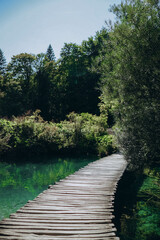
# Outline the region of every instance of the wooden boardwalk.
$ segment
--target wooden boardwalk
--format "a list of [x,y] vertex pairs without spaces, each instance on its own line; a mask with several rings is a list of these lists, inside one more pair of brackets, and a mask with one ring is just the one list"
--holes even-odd
[[74,174],[55,184],[50,186],[48,190],[46,190],[35,198],[33,201],[29,201],[25,206],[18,210],[15,214],[11,214],[9,219],[5,219],[0,222],[0,239],[7,240],[63,240],[111,240],[116,240],[120,239],[116,235],[116,230],[112,220],[114,218],[113,213],[113,207],[114,195],[118,181],[126,168],[126,163],[122,156],[115,153],[114,155],[100,159],[79,170]]

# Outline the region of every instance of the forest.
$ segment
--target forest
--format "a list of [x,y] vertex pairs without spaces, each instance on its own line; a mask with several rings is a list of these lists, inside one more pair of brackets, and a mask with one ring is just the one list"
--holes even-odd
[[34,154],[45,153],[68,153],[80,152],[97,154],[101,155],[111,153],[116,147],[112,146],[112,138],[107,131],[107,116],[102,106],[99,109],[100,99],[100,91],[99,86],[100,74],[92,71],[92,65],[99,53],[103,48],[103,44],[108,35],[107,30],[103,29],[95,34],[97,35],[90,38],[79,46],[76,44],[65,44],[61,52],[61,57],[56,61],[53,49],[50,44],[46,52],[37,55],[22,53],[12,57],[11,61],[7,66],[4,55],[1,49],[1,86],[0,113],[1,117],[0,124],[0,146],[0,154],[9,154],[29,152]]
[[[135,238],[121,237],[125,240],[130,239],[155,240],[159,239],[160,233],[160,217],[154,212],[159,211],[160,187],[160,167],[160,74],[160,5],[159,0],[127,0],[118,5],[113,5],[110,10],[115,14],[116,19],[114,23],[107,21],[105,26],[92,37],[78,45],[74,43],[65,43],[60,54],[60,58],[56,60],[52,46],[46,47],[46,53],[37,54],[21,53],[13,57],[7,65],[3,50],[0,51],[0,156],[7,156],[13,154],[21,154],[28,153],[33,155],[45,153],[80,154],[91,154],[103,156],[120,150],[127,160],[130,171],[136,172],[135,184],[137,205],[128,213],[124,213],[133,221],[138,217],[137,229]],[[143,176],[141,187],[137,188],[138,176]],[[148,218],[147,223],[141,222],[145,214]],[[154,220],[149,218],[151,214],[156,216]],[[150,231],[145,228],[145,224],[150,227]]]

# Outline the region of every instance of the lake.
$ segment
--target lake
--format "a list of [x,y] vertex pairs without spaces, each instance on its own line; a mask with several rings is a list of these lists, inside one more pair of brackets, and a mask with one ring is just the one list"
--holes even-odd
[[34,199],[39,193],[48,188],[48,185],[53,184],[58,181],[73,173],[82,167],[93,161],[97,159],[96,157],[84,158],[85,157],[77,158],[53,157],[43,157],[39,158],[32,158],[26,159],[28,158],[20,159],[10,159],[10,161],[4,162],[0,162],[0,220],[7,217],[12,213],[16,212],[16,211],[30,200]]

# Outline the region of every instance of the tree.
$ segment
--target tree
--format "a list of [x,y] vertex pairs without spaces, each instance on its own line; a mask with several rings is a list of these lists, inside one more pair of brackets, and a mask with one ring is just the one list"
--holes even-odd
[[48,60],[51,61],[55,61],[56,57],[55,59],[55,55],[52,47],[51,44],[50,44],[47,49],[46,55]]
[[35,61],[36,59],[34,55],[25,53],[22,53],[18,55],[12,57],[11,62],[8,64],[7,69],[6,79],[9,81],[13,80],[17,82],[20,86],[22,91],[23,99],[22,97],[22,102],[24,107],[24,111],[26,111],[32,109],[33,105],[33,101],[35,96],[35,84],[34,79],[36,67],[35,69]]
[[2,104],[0,101],[1,105],[0,112],[1,117],[10,117],[19,115],[24,114],[25,111],[27,110],[24,101],[24,97],[22,89],[20,82],[17,81],[11,78],[12,79],[7,78],[9,79],[5,79],[5,82],[3,86],[4,91],[3,93]]
[[66,108],[68,109],[68,113],[74,111],[78,113],[83,112],[87,112],[95,114],[99,113],[98,109],[99,97],[100,93],[98,87],[99,75],[95,72],[91,72],[91,66],[95,58],[98,54],[98,48],[96,48],[99,42],[96,38],[89,38],[88,41],[84,41],[80,46],[73,43],[65,44],[61,51],[60,67],[62,74],[66,80],[66,85],[67,89],[66,94]]
[[4,74],[6,70],[6,60],[3,53],[1,49],[0,50],[0,75],[4,75]]
[[36,93],[37,97],[35,106],[36,108],[41,110],[41,114],[45,120],[51,120],[56,117],[55,116],[54,112],[52,110],[53,106],[55,103],[53,97],[52,99],[53,91],[54,91],[52,82],[54,81],[54,77],[56,70],[56,64],[54,61],[48,62],[45,57],[45,54],[38,54],[36,58],[36,67],[37,71],[35,76],[36,86]]
[[145,165],[154,164],[159,161],[160,149],[160,130],[159,126],[160,116],[159,102],[160,96],[160,71],[159,67],[160,61],[160,11],[158,1],[154,0],[128,0],[118,5],[114,5],[111,10],[117,15],[117,22],[111,26],[109,36],[110,41],[109,48],[106,53],[101,69],[103,73],[101,87],[105,101],[110,103],[114,109],[114,113],[116,117],[117,123],[116,127],[119,143],[123,152],[130,163],[130,166],[143,168]]

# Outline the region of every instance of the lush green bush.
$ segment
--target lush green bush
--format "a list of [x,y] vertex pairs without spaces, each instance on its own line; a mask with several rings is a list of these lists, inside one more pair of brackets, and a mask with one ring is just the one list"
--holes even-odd
[[112,136],[108,135],[106,119],[103,115],[99,116],[94,115],[86,113],[79,114],[73,113],[67,115],[68,119],[59,123],[47,122],[42,119],[39,114],[39,111],[37,111],[31,116],[26,116],[15,118],[11,121],[4,119],[0,119],[0,154],[4,154],[10,152],[23,153],[25,152],[37,154],[42,153],[73,153],[96,154],[103,155],[110,154],[116,149],[113,145]]

